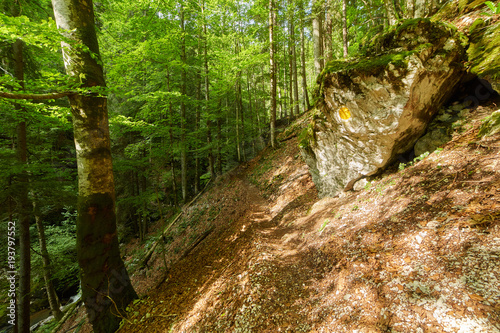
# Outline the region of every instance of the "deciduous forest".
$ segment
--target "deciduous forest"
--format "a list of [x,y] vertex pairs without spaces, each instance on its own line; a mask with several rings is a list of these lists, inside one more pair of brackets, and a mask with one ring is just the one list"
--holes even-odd
[[[378,234],[376,223],[412,223],[428,229],[419,216],[424,201],[431,207],[467,207],[472,202],[488,208],[463,211],[487,217],[474,225],[445,216],[427,219],[443,223],[443,236],[454,222],[457,230],[482,231],[499,240],[498,166],[487,159],[498,160],[498,99],[499,4],[481,0],[270,0],[266,1],[194,0],[0,0],[0,239],[1,275],[0,329],[10,332],[90,332],[258,332],[271,331],[310,332],[449,332],[436,313],[426,316],[436,330],[419,319],[426,314],[409,307],[404,310],[418,317],[399,330],[396,318],[405,316],[383,307],[367,321],[354,305],[347,318],[319,301],[335,294],[333,289],[348,283],[352,291],[334,304],[349,300],[360,287],[342,269],[357,271],[342,260],[362,257],[361,252],[388,254],[400,245],[360,245],[354,233],[342,235],[342,225],[374,219],[365,240]],[[470,286],[468,309],[482,309],[486,323],[459,332],[485,332],[492,328],[500,329],[498,279],[491,277],[487,296]],[[257,269],[261,254],[274,253],[270,244],[280,249],[279,260],[252,274],[269,278],[277,284],[260,294],[249,292],[269,282],[254,280],[245,269]],[[488,199],[446,202],[460,182],[490,195]],[[402,281],[391,287],[431,296],[432,289]],[[231,273],[244,286],[239,293],[253,300],[248,304],[226,285]],[[420,212],[397,219],[394,206],[402,202]],[[444,174],[437,156],[448,152],[453,175]],[[381,244],[395,229],[379,224]],[[280,290],[293,290],[273,299],[273,307],[262,299]],[[270,235],[268,246],[261,236],[246,236],[245,229]],[[474,146],[480,157],[454,151]],[[426,180],[421,193],[416,190],[419,171]],[[442,206],[430,203],[446,187]],[[386,276],[381,273],[370,285],[379,287]],[[499,242],[486,260],[497,260]],[[256,315],[263,306],[273,320]],[[381,306],[373,291],[364,297]],[[209,305],[201,309],[192,300],[199,298]],[[467,236],[456,242],[467,252]],[[367,258],[371,272],[382,269]],[[359,284],[370,274],[360,268]],[[302,294],[296,284],[312,286]],[[301,278],[288,278],[292,271],[300,272]],[[172,295],[192,293],[177,301]],[[456,154],[467,156],[468,167]],[[342,236],[357,247],[341,243]],[[478,179],[469,177],[490,170]],[[483,139],[471,138],[480,131]],[[153,299],[156,290],[164,297]],[[310,316],[300,312],[307,306]]]

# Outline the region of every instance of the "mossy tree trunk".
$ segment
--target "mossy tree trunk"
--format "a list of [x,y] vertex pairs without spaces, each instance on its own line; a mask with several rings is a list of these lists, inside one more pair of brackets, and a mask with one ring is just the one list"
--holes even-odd
[[[117,329],[126,306],[137,297],[119,252],[115,210],[115,197],[106,98],[93,94],[77,94],[69,96],[73,118],[74,136],[77,155],[79,195],[78,201],[77,238],[77,253],[81,276],[82,296],[94,332],[112,332]],[[94,24],[93,4],[91,0],[52,0],[57,25],[74,44],[63,43],[63,54],[66,71],[69,76],[84,87],[104,87],[105,83],[99,55],[99,49]],[[86,46],[87,51],[74,45]]]

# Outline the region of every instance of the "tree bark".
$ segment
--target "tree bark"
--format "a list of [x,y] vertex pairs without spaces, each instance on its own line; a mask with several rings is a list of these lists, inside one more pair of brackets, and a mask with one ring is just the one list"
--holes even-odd
[[[137,295],[132,286],[119,252],[116,224],[114,179],[113,174],[106,98],[92,95],[71,95],[70,99],[78,168],[78,184],[77,255],[80,268],[82,295],[89,320],[95,333],[112,332],[118,328],[126,307]],[[103,71],[99,59],[99,49],[94,24],[93,4],[91,0],[52,0],[56,23],[68,39],[74,41],[76,45],[83,45],[87,47],[86,51],[63,42],[63,56],[67,74],[76,82],[81,82],[82,87],[105,86]]]
[[333,24],[333,19],[331,13],[332,13],[331,2],[333,0],[329,0],[327,3],[326,16],[325,22],[324,27],[325,25],[324,42],[324,49],[325,63],[332,60],[333,58],[332,32]]
[[348,40],[347,19],[347,0],[342,0],[342,30],[343,50],[343,57],[346,58],[348,57]]
[[384,0],[384,1],[386,12],[388,23],[389,25],[393,25],[397,22],[396,18],[396,14],[394,5],[393,0]]
[[270,96],[271,102],[270,125],[270,139],[272,148],[276,148],[277,144],[276,139],[276,129],[275,131],[276,123],[276,74],[275,72],[276,68],[274,56],[275,47],[274,34],[275,19],[274,12],[274,5],[273,0],[269,0],[269,37],[270,47],[269,45],[270,53]]
[[205,87],[205,105],[206,121],[207,133],[208,155],[208,160],[209,172],[212,179],[215,179],[215,175],[214,158],[212,146],[212,123],[210,113],[210,85],[209,76],[208,53],[208,41],[207,28],[204,13],[204,1],[202,5],[203,25],[204,53]]
[[46,242],[45,231],[38,207],[36,202],[33,202],[33,207],[35,218],[39,241],[40,250],[42,257],[43,271],[45,286],[46,290],[50,308],[54,318],[58,321],[64,316],[60,308],[60,303],[54,288],[52,281],[52,271],[49,254],[47,250]]
[[312,22],[313,28],[313,34],[314,56],[314,64],[316,76],[320,74],[324,66],[323,55],[323,39],[321,13],[322,8],[320,0],[316,0],[313,4],[313,18]]
[[295,114],[297,117],[300,113],[299,108],[299,99],[298,84],[297,63],[296,47],[295,34],[295,26],[292,22],[291,32],[292,46],[292,63],[293,75],[294,97],[294,102]]
[[[30,209],[30,202],[28,197],[29,185],[28,173],[22,170],[16,178],[18,185],[18,189],[15,194],[17,206],[19,235],[19,281],[17,299],[17,321],[15,327],[18,333],[28,333],[30,330],[30,299],[31,285],[30,234],[29,230],[31,210]],[[15,102],[14,107],[20,115],[20,120],[17,125],[16,150],[17,160],[20,166],[25,166],[27,163],[27,147],[26,110],[20,105]],[[14,76],[23,91],[25,87],[24,82],[24,60],[23,51],[24,45],[22,41],[18,39],[13,43],[11,48],[13,64],[12,65]],[[13,18],[20,15],[19,3],[12,2],[10,8]]]
[[181,60],[182,64],[181,75],[181,101],[180,105],[181,127],[181,139],[180,137],[181,145],[181,183],[182,197],[184,203],[187,199],[187,146],[186,123],[187,122],[186,115],[186,109],[184,101],[186,94],[187,75],[185,70],[186,60],[185,32],[185,26],[184,13],[183,2],[180,2],[180,17],[181,35]]
[[302,1],[300,4],[301,6],[299,10],[300,14],[300,23],[301,27],[300,28],[301,50],[301,66],[302,70],[301,74],[302,78],[302,85],[304,100],[304,112],[310,109],[310,105],[308,93],[307,86],[306,67],[305,56],[305,43],[304,28],[305,30],[304,23],[304,11]]
[[[19,188],[16,194],[18,207],[19,237],[20,248],[19,252],[20,264],[19,294],[18,295],[18,322],[17,320],[18,333],[28,333],[30,330],[30,296],[31,280],[30,275],[31,271],[30,248],[30,234],[29,230],[30,224],[30,204],[28,196],[28,174],[24,171],[19,174],[18,178]],[[17,126],[17,139],[16,150],[18,162],[22,165],[27,165],[27,141],[26,122],[24,118],[26,111],[19,105],[15,103],[15,107],[21,114],[21,120]],[[24,68],[23,45],[22,40],[16,40],[12,47],[14,62],[14,75],[23,90],[24,88]],[[16,17],[18,13],[16,7],[13,11],[16,12]]]

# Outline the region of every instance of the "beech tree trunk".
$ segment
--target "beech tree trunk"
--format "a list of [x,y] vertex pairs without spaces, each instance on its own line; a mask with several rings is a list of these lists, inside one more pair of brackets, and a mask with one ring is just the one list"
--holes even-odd
[[348,40],[347,19],[347,0],[342,0],[342,25],[343,53],[343,57],[346,58],[348,57]]
[[297,63],[296,47],[295,34],[295,27],[293,23],[292,24],[291,28],[292,50],[292,65],[293,75],[294,97],[294,104],[295,114],[297,117],[300,113],[299,108],[299,99],[298,84]]
[[309,99],[307,87],[306,66],[305,57],[305,43],[304,28],[305,30],[304,23],[304,14],[303,5],[301,1],[299,10],[300,12],[300,23],[301,27],[300,28],[301,50],[301,64],[302,72],[301,70],[302,81],[302,85],[304,100],[304,112],[310,108],[310,104]]
[[[205,85],[205,105],[206,121],[207,133],[208,155],[208,162],[209,172],[213,180],[215,177],[215,164],[212,145],[212,124],[210,112],[210,89],[208,57],[208,49],[207,28],[206,24],[205,17],[203,17],[204,21],[203,23],[204,57],[204,65],[205,77],[204,81]],[[202,15],[204,15],[204,1],[202,7]]]
[[274,12],[274,5],[273,0],[269,0],[269,36],[270,48],[269,46],[270,54],[270,97],[271,101],[270,124],[270,139],[272,148],[276,148],[277,144],[276,139],[276,129],[275,131],[276,123],[276,66],[274,56],[275,49],[274,32],[275,19]]
[[185,30],[185,24],[184,15],[183,2],[180,2],[180,22],[182,35],[181,40],[181,60],[182,64],[181,75],[181,96],[182,96],[180,105],[181,127],[181,139],[180,137],[181,145],[181,181],[182,199],[185,204],[187,197],[187,146],[186,123],[187,122],[186,115],[186,109],[184,101],[184,98],[186,94],[186,90],[187,78],[186,71],[184,67],[186,64],[186,53],[185,38],[184,34]]
[[332,19],[333,21],[332,15],[331,0],[329,0],[327,6],[326,17],[324,27],[325,27],[324,32],[325,30],[324,37],[324,49],[325,63],[333,59],[333,55],[332,34],[333,24]]
[[[115,210],[115,194],[107,110],[107,99],[96,94],[75,95],[69,97],[71,107],[78,168],[78,184],[77,255],[80,268],[82,295],[88,317],[94,332],[113,332],[118,328],[126,307],[137,295],[132,286],[119,252]],[[91,0],[52,0],[56,23],[68,39],[74,41],[76,45],[87,46],[88,52],[63,42],[63,56],[67,74],[76,82],[81,82],[82,87],[104,87],[105,83],[99,55],[99,48],[95,30],[93,5]]]
[[396,18],[396,14],[394,5],[393,0],[384,0],[384,1],[386,12],[388,23],[389,25],[393,25],[397,22]]
[[314,57],[314,64],[316,76],[320,74],[324,66],[323,57],[323,39],[321,13],[321,4],[319,0],[316,0],[313,5],[313,17],[312,21],[313,33]]

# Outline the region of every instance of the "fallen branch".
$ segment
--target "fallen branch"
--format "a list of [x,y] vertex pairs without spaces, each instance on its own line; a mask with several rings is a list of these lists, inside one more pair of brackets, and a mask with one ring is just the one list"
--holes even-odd
[[27,100],[44,100],[57,99],[71,95],[75,94],[75,92],[67,91],[65,92],[52,93],[40,94],[28,94],[16,93],[4,92],[0,92],[0,97],[10,99],[14,99],[18,100],[22,99]]
[[52,333],[56,333],[61,327],[69,318],[73,313],[78,306],[82,303],[82,297],[80,297],[77,301],[70,305],[68,309],[66,311],[63,317],[58,323],[55,328],[50,332]]

